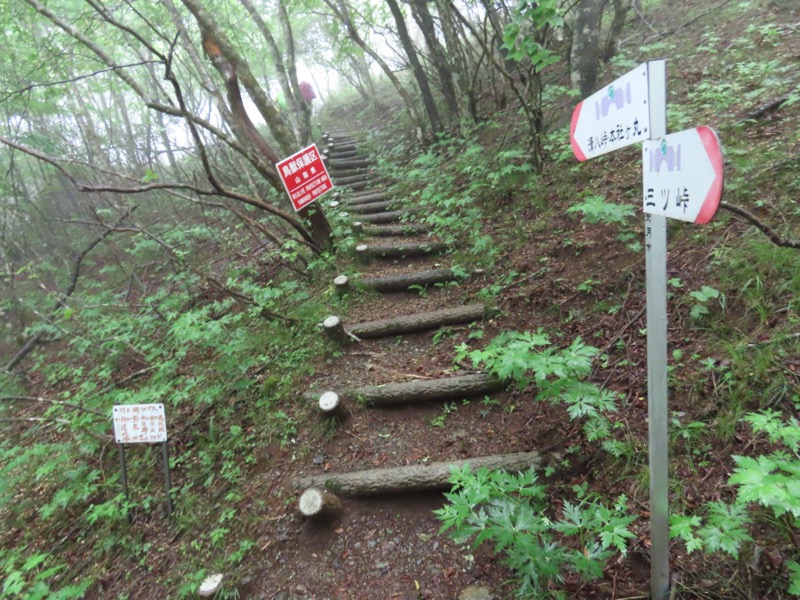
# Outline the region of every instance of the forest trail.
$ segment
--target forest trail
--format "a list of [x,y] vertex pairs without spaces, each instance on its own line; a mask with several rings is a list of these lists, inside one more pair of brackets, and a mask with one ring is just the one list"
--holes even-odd
[[[493,312],[486,304],[465,297],[460,281],[488,278],[484,272],[462,273],[449,267],[451,248],[432,235],[409,200],[391,196],[383,182],[370,174],[368,161],[360,155],[355,137],[333,132],[323,153],[338,191],[334,200],[322,199],[343,218],[348,218],[357,237],[354,265],[360,272],[340,274],[330,283],[347,305],[343,312],[326,318],[322,330],[342,350],[325,371],[317,374],[303,396],[318,406],[321,420],[331,429],[328,441],[292,476],[289,484],[299,498],[299,532],[285,535],[289,581],[297,581],[276,598],[316,598],[491,598],[490,588],[496,581],[481,582],[482,573],[473,571],[474,558],[438,533],[439,525],[431,511],[442,506],[452,465],[487,466],[517,470],[539,465],[542,459],[532,442],[499,446],[479,440],[493,440],[494,430],[479,414],[503,403],[503,384],[481,372],[453,364],[453,352],[442,351],[441,340],[477,331]],[[473,416],[456,426],[450,423],[457,412],[472,408]]]

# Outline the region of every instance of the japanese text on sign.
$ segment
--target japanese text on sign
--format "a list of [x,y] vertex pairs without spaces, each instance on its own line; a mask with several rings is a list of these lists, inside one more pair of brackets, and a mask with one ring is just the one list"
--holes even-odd
[[616,80],[609,85],[578,104],[573,112],[570,131],[571,145],[576,158],[582,161],[640,142],[650,137],[650,116],[648,100],[648,64],[644,63]]
[[715,214],[721,198],[723,182],[723,159],[720,144],[715,132],[707,127],[698,127],[665,136],[661,139],[645,141],[643,147],[643,196],[645,213],[664,215],[671,218],[702,224],[707,223]]
[[163,404],[133,404],[131,405],[118,405],[113,407],[113,421],[115,440],[119,444],[140,443],[159,443],[167,441],[165,410]]
[[325,193],[334,188],[316,146],[312,145],[276,164],[285,187],[295,209],[299,211]]

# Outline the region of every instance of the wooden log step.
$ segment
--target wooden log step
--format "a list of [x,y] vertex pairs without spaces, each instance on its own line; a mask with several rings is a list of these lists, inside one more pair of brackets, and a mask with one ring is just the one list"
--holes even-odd
[[346,186],[354,183],[358,183],[366,181],[377,180],[377,176],[368,172],[349,176],[341,176],[337,174],[333,178],[335,185]]
[[401,316],[355,324],[347,329],[358,338],[375,338],[424,331],[448,325],[463,324],[472,322],[481,319],[485,313],[485,307],[482,303],[463,306]]
[[329,159],[330,167],[335,170],[338,169],[346,169],[362,167],[366,167],[371,164],[371,160],[368,158],[356,158],[354,159]]
[[354,230],[368,236],[381,237],[396,237],[400,236],[405,237],[423,234],[431,231],[431,226],[424,223],[407,223],[395,225],[366,225],[361,221],[357,221],[352,224]]
[[341,402],[358,402],[375,407],[394,406],[399,404],[451,400],[456,400],[495,393],[503,390],[507,385],[484,373],[480,373],[430,380],[420,380],[344,389],[337,392],[328,391],[321,394],[307,394],[310,399],[321,403],[321,398],[327,394],[335,394]]
[[[373,180],[371,181],[366,181],[356,182],[345,185],[339,185],[353,191],[363,190],[371,186],[374,186],[377,182],[377,180]],[[334,175],[334,181],[336,178]]]
[[373,258],[379,258],[390,259],[406,257],[425,256],[440,254],[448,250],[450,246],[441,242],[429,242],[415,243],[388,244],[379,245],[377,244],[361,244],[355,248],[360,256],[365,256]]
[[457,280],[456,274],[449,268],[444,269],[435,269],[396,274],[377,277],[362,278],[358,281],[362,285],[383,292],[403,291],[413,286],[419,286],[424,287],[430,285]]
[[327,154],[330,158],[339,159],[344,159],[355,158],[358,154],[358,150],[354,148],[352,149],[341,149],[337,147],[333,147],[328,150]]
[[369,174],[373,173],[367,168],[359,168],[355,169],[336,170],[336,177],[347,177],[359,175]]
[[369,204],[373,202],[379,202],[389,199],[389,194],[384,190],[374,191],[370,190],[369,192],[362,194],[353,194],[347,199],[346,204],[349,206],[354,206],[357,204]]
[[348,204],[347,207],[349,212],[359,214],[374,213],[387,212],[392,206],[396,206],[399,202],[395,201],[385,201],[383,202],[375,202],[356,204]]
[[352,197],[344,202],[349,206],[355,206],[365,204],[370,204],[386,200],[389,198],[389,194],[384,191],[379,191],[377,192],[369,192],[368,194],[355,197]]
[[461,460],[388,468],[375,469],[345,473],[330,473],[296,478],[293,483],[296,489],[306,489],[310,488],[325,489],[344,496],[355,496],[410,492],[446,490],[451,488],[449,481],[453,468],[462,468],[467,463],[473,471],[481,468],[520,471],[541,466],[543,461],[540,453],[532,451],[480,457]]
[[401,210],[399,211],[393,211],[380,213],[360,215],[359,218],[360,221],[372,224],[385,224],[399,221],[411,214],[407,211]]

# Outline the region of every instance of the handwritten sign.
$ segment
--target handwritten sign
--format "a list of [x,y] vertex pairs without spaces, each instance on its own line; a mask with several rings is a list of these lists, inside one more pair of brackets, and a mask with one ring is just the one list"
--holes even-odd
[[120,444],[143,443],[162,443],[167,441],[165,410],[163,404],[132,404],[130,405],[117,405],[113,407],[113,421],[115,441]]

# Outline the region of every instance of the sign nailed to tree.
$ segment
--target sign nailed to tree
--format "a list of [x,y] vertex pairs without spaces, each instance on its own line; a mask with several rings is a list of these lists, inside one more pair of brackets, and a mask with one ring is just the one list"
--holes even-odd
[[276,166],[295,210],[299,211],[334,187],[332,183],[315,144],[312,145],[277,163]]

